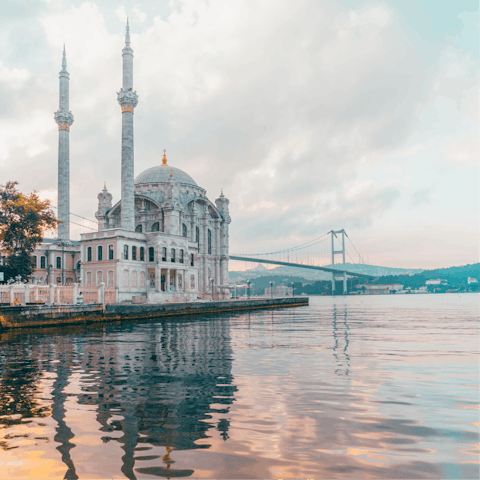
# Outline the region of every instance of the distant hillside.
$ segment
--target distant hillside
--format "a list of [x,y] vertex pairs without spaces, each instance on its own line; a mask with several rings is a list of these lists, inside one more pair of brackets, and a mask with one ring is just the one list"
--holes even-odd
[[430,270],[425,270],[420,273],[428,279],[439,278],[443,278],[447,279],[447,277],[454,278],[465,280],[469,277],[473,277],[480,280],[480,263],[470,264],[462,266],[458,266],[440,269]]
[[397,275],[389,275],[380,277],[373,282],[379,284],[401,283],[406,287],[408,286],[416,288],[425,285],[425,282],[430,279],[442,279],[447,280],[448,284],[445,288],[460,287],[464,288],[468,287],[468,277],[473,277],[480,281],[480,263],[476,264],[431,270],[424,270],[411,276]]
[[[292,267],[279,266],[268,270],[261,264],[252,269],[245,271],[230,271],[228,276],[232,279],[243,279],[243,280],[267,276],[292,276],[301,277],[308,280],[327,280],[331,279],[331,273],[315,270]],[[409,269],[397,268],[369,265],[358,265],[347,263],[346,269],[352,271],[376,276],[397,275],[408,275],[422,272],[422,269]],[[337,270],[342,271],[343,265],[335,265]],[[324,265],[328,268],[331,268],[331,265]]]

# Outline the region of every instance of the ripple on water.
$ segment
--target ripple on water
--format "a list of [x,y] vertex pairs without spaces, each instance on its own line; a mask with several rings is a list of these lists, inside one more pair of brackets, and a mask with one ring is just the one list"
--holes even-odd
[[309,307],[129,323],[104,326],[72,327],[4,333],[0,339],[0,416],[3,477],[14,478],[150,478],[155,477],[234,478],[478,478],[478,297],[473,295],[383,296],[379,297],[313,297]]

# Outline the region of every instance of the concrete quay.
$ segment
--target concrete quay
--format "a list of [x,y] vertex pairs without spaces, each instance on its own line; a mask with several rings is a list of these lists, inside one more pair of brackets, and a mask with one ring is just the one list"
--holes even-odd
[[229,301],[197,302],[150,304],[109,304],[104,307],[100,304],[76,305],[35,305],[0,307],[0,330],[17,328],[56,326],[73,324],[102,323],[121,320],[158,318],[183,315],[214,314],[222,312],[231,312],[247,310],[307,306],[309,302],[308,297],[287,297],[287,298],[257,299]]

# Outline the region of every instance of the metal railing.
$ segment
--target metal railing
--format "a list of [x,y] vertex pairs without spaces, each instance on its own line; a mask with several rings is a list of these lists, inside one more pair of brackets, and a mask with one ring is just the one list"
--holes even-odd
[[117,302],[117,295],[116,288],[108,287],[107,289],[103,283],[96,287],[83,287],[77,284],[63,286],[59,285],[34,285],[26,284],[24,285],[0,285],[0,303],[9,305],[42,304],[69,305],[76,304],[81,300],[81,304],[112,304]]

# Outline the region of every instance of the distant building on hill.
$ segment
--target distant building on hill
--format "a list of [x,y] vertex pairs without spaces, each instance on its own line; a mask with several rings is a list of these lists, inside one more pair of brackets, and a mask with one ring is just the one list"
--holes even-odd
[[445,285],[449,282],[447,280],[443,279],[430,279],[426,281],[426,285]]
[[275,297],[281,297],[292,296],[293,294],[293,289],[294,288],[281,285],[276,287],[272,288],[269,287],[265,288],[265,296],[269,296],[271,295]]
[[472,277],[468,277],[468,284],[471,284],[478,283],[478,280],[477,279]]
[[397,283],[392,284],[378,285],[357,285],[356,288],[360,289],[364,289],[363,293],[367,295],[393,294],[399,291],[403,290],[404,285]]

